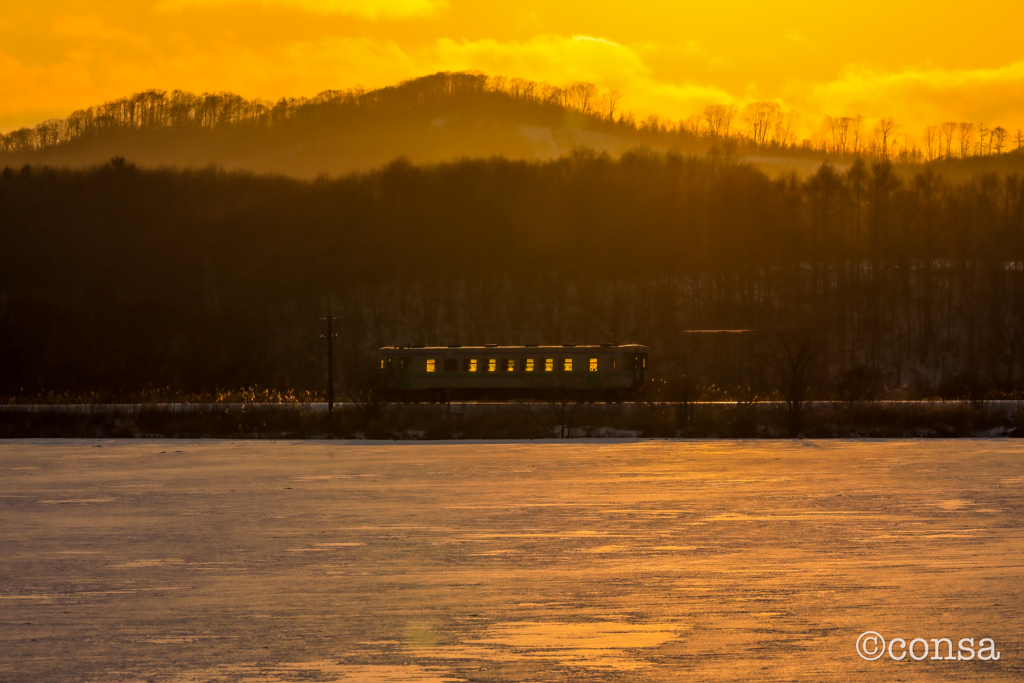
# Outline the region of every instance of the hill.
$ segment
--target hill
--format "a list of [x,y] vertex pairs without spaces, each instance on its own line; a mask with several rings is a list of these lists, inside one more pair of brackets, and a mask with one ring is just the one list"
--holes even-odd
[[417,163],[443,162],[453,158],[502,156],[520,160],[546,160],[566,155],[579,145],[615,154],[643,144],[654,148],[684,147],[697,152],[709,146],[694,136],[669,135],[661,126],[637,126],[629,116],[615,116],[614,99],[602,98],[593,85],[581,83],[562,88],[464,73],[439,73],[377,90],[324,91],[312,99],[283,99],[275,103],[244,99],[231,93],[195,94],[179,91],[147,91],[2,136],[0,166],[38,165],[88,167],[119,155],[143,166],[205,167],[212,164],[230,170],[276,173],[308,178],[323,174],[337,175],[377,167],[400,156]]
[[[910,179],[928,158],[945,177],[966,180],[981,173],[1024,172],[1024,153],[1000,143],[962,147],[957,154],[949,138],[944,155],[934,133],[924,151],[905,136],[891,145],[878,127],[873,138],[862,117],[828,117],[821,131],[806,140],[796,139],[797,114],[771,102],[753,102],[742,108],[715,104],[684,120],[672,121],[652,114],[640,122],[623,109],[619,92],[602,93],[592,83],[576,82],[564,87],[474,73],[443,72],[375,90],[327,90],[312,98],[282,99],[276,102],[248,100],[234,94],[149,90],[0,136],[0,166],[90,167],[120,156],[145,167],[217,167],[306,178],[371,170],[401,156],[419,165],[459,159],[499,156],[514,160],[545,161],[567,156],[582,147],[616,156],[635,148],[703,154],[712,151],[746,160],[774,178],[792,172],[808,178],[825,160],[845,171],[858,155],[892,160],[900,174]],[[836,121],[857,126],[856,143],[837,133]]]

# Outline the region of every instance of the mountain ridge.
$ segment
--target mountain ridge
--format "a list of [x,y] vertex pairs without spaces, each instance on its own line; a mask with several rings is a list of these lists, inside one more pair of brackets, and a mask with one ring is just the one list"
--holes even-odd
[[[855,149],[804,140],[799,143],[783,127],[784,113],[771,103],[756,103],[750,112],[720,105],[707,107],[703,115],[675,122],[652,115],[640,122],[619,108],[622,99],[617,92],[602,93],[591,83],[577,82],[565,87],[467,72],[441,72],[378,89],[325,90],[313,98],[283,98],[277,101],[247,100],[235,94],[145,91],[0,136],[0,167],[41,166],[86,168],[119,156],[145,167],[214,167],[311,179],[373,170],[399,157],[420,165],[466,158],[505,157],[512,160],[541,161],[567,156],[580,146],[616,157],[637,147],[688,154],[718,153],[751,163],[772,176],[794,173],[807,177],[826,161],[844,169],[860,154],[893,160],[916,174],[923,160],[920,148],[879,148],[872,142]],[[1017,151],[932,160],[947,176],[1024,171],[1024,153]],[[746,120],[749,136],[734,118]],[[775,126],[765,123],[774,115]]]

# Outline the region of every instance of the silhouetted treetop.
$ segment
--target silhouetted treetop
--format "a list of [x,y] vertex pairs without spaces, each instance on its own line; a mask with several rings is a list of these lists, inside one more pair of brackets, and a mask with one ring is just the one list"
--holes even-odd
[[799,113],[772,101],[708,105],[702,113],[677,121],[653,114],[638,122],[623,106],[622,92],[602,92],[592,83],[576,82],[563,86],[468,72],[443,72],[376,89],[326,90],[311,98],[283,98],[277,101],[249,100],[229,92],[195,94],[183,91],[148,90],[0,136],[0,163],[17,166],[26,163],[85,167],[120,154],[147,166],[204,166],[212,163],[229,168],[311,177],[370,169],[403,154],[418,163],[497,155],[526,160],[548,159],[569,155],[580,146],[618,154],[639,145],[696,153],[717,149],[738,155],[846,159],[862,155],[910,164],[997,157],[1003,170],[1024,164],[1020,131],[961,122],[927,127],[919,144],[891,117],[868,123],[862,115],[826,116],[819,130],[798,141]]

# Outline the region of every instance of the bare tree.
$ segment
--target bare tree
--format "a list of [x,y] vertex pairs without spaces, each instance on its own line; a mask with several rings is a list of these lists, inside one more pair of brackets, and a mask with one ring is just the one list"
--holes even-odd
[[788,430],[791,437],[798,437],[802,422],[802,414],[811,382],[812,364],[822,351],[825,345],[822,336],[814,331],[805,330],[792,332],[775,332],[769,342],[765,362],[773,370],[777,383],[777,388],[786,406],[788,422]]
[[63,120],[59,119],[49,119],[37,125],[35,129],[39,147],[46,147],[58,144],[62,141],[62,137],[61,130],[63,126]]
[[850,118],[850,134],[852,142],[852,146],[851,150],[853,154],[860,154],[861,136],[861,128],[863,124],[864,118],[862,115],[858,114]]
[[560,106],[564,100],[564,92],[562,89],[545,82],[542,82],[537,85],[536,91],[537,99],[542,102],[552,103]]
[[704,117],[709,135],[713,138],[728,138],[732,120],[735,114],[735,105],[729,105],[717,104],[705,107],[704,112]]
[[991,147],[994,147],[997,155],[1000,155],[1003,148],[1005,146],[1008,133],[1003,127],[998,126],[991,131]]
[[977,145],[978,156],[983,156],[987,154],[985,146],[987,138],[990,132],[988,128],[985,124],[979,123],[977,126],[979,137]]
[[695,137],[699,136],[701,132],[701,125],[702,119],[700,115],[695,114],[680,122],[681,128],[689,134]]
[[958,136],[960,159],[966,159],[970,154],[973,137],[973,133],[974,125],[968,122],[961,122],[958,126]]
[[953,154],[953,142],[954,136],[958,128],[958,124],[955,122],[945,122],[941,124],[940,129],[941,139],[940,144],[944,144],[946,158],[952,158]]
[[614,120],[614,116],[623,96],[620,90],[614,89],[609,91],[605,97],[605,102],[607,114],[607,119],[610,121]]
[[9,149],[16,151],[27,151],[37,149],[39,145],[37,131],[31,128],[24,127],[8,134],[9,143],[8,141]]
[[487,89],[496,92],[507,92],[508,84],[508,79],[503,76],[493,76],[488,78],[487,85]]
[[881,118],[875,129],[875,141],[878,147],[878,152],[881,157],[885,159],[889,158],[892,151],[896,131],[898,127],[893,118]]
[[941,145],[941,133],[939,128],[933,125],[926,127],[924,131],[925,157],[927,161],[932,161],[936,159],[939,154]]
[[658,133],[661,128],[660,117],[656,114],[651,114],[640,124],[639,128],[641,131],[645,131],[653,133]]
[[897,143],[893,145],[895,156],[899,161],[906,163],[919,163],[922,155],[918,147],[914,144],[912,136],[907,133],[904,133],[898,136]]
[[831,144],[829,151],[835,154],[846,154],[848,150],[849,138],[851,127],[853,120],[849,117],[836,117],[826,116],[825,121],[825,125],[829,133]]
[[746,105],[742,111],[742,117],[747,126],[748,133],[755,144],[761,146],[765,144],[769,133],[774,127],[775,118],[779,115],[781,108],[779,104],[772,102],[754,102]]
[[513,78],[508,83],[508,92],[514,99],[532,99],[538,84],[522,78]]
[[579,81],[572,84],[564,89],[565,97],[565,104],[585,114],[589,114],[593,108],[596,99],[599,92],[595,84],[588,82]]
[[799,121],[799,113],[794,111],[782,112],[780,111],[775,119],[772,135],[772,143],[781,147],[785,147],[788,143]]
[[839,117],[834,117],[827,115],[823,118],[822,127],[827,134],[827,141],[825,144],[825,151],[834,151],[837,147],[839,135],[838,132],[838,125]]

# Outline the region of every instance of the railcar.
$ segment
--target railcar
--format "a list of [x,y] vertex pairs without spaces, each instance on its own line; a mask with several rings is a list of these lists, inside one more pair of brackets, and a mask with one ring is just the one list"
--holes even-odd
[[381,348],[378,353],[379,384],[386,400],[413,403],[423,402],[531,400],[567,399],[586,401],[618,402],[632,398],[643,385],[647,368],[647,347],[636,344],[602,344],[598,345],[525,346],[501,346],[497,345],[430,347],[401,346]]

